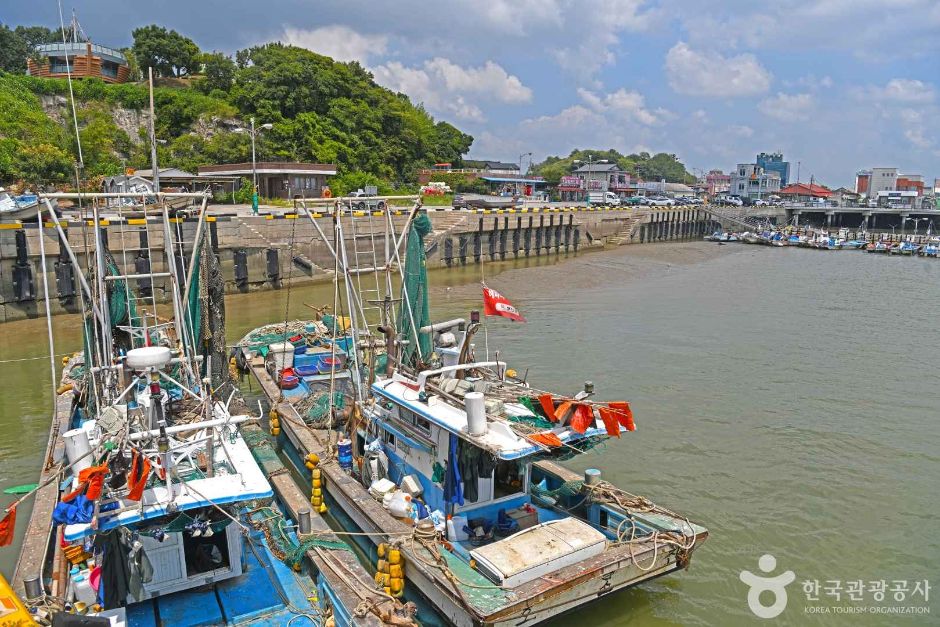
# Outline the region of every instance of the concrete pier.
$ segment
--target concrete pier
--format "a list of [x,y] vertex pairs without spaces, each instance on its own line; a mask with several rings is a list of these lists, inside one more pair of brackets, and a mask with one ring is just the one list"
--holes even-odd
[[[610,245],[696,239],[713,230],[713,223],[704,212],[691,208],[544,207],[540,208],[457,211],[428,209],[433,231],[426,238],[429,264],[451,266],[503,259],[576,252],[586,244],[595,248]],[[291,212],[258,216],[226,213],[227,207],[213,207],[207,221],[209,241],[219,257],[227,293],[282,288],[285,284],[331,279],[334,259],[307,216]],[[79,312],[77,276],[81,269],[72,266],[51,223],[44,224],[46,257],[44,266],[39,255],[40,225],[33,223],[0,224],[0,322],[43,315],[42,292],[42,267],[48,272],[53,312]],[[198,219],[192,218],[172,219],[168,252],[160,219],[120,219],[100,220],[102,245],[107,246],[120,273],[131,275],[168,271],[167,262],[181,264],[190,257]],[[378,251],[384,251],[385,214],[358,212],[343,217],[347,251],[371,249],[374,241]],[[95,248],[94,221],[63,218],[66,236],[83,269]],[[153,280],[131,279],[139,296],[161,300],[166,292],[168,277]],[[407,219],[407,209],[391,210],[396,233],[401,233]],[[332,233],[332,216],[314,213],[316,222],[328,236]]]

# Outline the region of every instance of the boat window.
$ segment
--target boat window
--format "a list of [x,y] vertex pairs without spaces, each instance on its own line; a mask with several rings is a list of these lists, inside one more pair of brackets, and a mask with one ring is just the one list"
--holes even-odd
[[429,421],[414,412],[399,406],[399,419],[404,423],[412,426],[429,435],[431,431],[431,425]]
[[195,575],[229,567],[229,553],[227,533],[223,532],[207,537],[200,536],[194,537],[187,533],[183,533],[184,552],[186,559],[187,576],[191,577]]
[[386,444],[392,447],[396,446],[395,445],[395,435],[390,432],[386,430],[383,430],[383,439]]
[[524,471],[516,461],[498,460],[495,467],[493,494],[494,500],[522,492],[523,492],[525,487],[525,480]]

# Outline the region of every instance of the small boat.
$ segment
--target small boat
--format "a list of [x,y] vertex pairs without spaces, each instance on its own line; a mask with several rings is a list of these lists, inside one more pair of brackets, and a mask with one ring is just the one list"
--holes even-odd
[[936,257],[940,256],[940,245],[936,242],[929,242],[921,248],[920,253],[922,256],[929,257]]
[[36,217],[39,212],[39,198],[36,194],[28,193],[20,195],[14,195],[0,187],[0,221],[16,221],[29,220]]
[[[908,256],[912,256],[917,254],[920,248],[919,244],[909,241],[905,241],[900,243],[897,250],[897,254]],[[891,252],[895,252],[893,248]]]
[[868,244],[866,248],[866,252],[873,253],[888,254],[890,251],[892,246],[890,242],[886,242],[880,239],[879,241]]

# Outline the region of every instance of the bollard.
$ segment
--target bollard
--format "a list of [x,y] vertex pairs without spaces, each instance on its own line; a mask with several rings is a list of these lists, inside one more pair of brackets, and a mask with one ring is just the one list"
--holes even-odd
[[25,592],[25,598],[30,601],[41,598],[44,594],[42,583],[38,574],[35,574],[24,577],[23,581]]
[[602,478],[602,472],[598,469],[589,468],[584,471],[584,484],[591,486],[599,484]]
[[306,508],[305,508],[298,511],[298,520],[299,528],[298,530],[299,534],[306,535],[311,533],[312,526],[311,519],[311,510]]

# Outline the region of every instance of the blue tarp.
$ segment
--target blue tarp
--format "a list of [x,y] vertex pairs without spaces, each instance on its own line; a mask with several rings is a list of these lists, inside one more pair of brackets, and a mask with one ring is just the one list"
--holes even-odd
[[455,434],[450,434],[449,445],[449,451],[444,486],[444,497],[445,503],[452,503],[458,505],[464,505],[462,480],[458,466],[458,436]]

